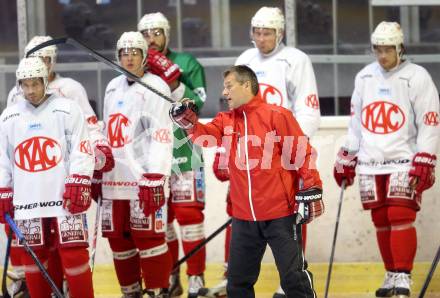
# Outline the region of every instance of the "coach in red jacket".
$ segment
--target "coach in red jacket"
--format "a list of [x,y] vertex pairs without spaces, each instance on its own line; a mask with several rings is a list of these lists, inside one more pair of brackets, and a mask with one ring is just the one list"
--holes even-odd
[[292,113],[284,108],[264,102],[259,95],[257,78],[251,69],[246,66],[240,65],[229,68],[224,73],[224,86],[223,95],[227,98],[230,111],[220,113],[208,124],[197,123],[197,113],[194,103],[189,100],[174,105],[170,111],[170,115],[177,125],[186,129],[193,142],[201,146],[222,146],[228,149],[229,155],[230,186],[233,216],[227,291],[229,298],[240,298],[255,297],[253,286],[258,278],[261,260],[267,244],[271,247],[281,279],[281,284],[288,297],[303,298],[316,297],[312,284],[312,275],[306,268],[304,257],[302,253],[300,229],[297,224],[309,222],[324,212],[322,200],[322,183],[315,165],[315,156],[313,150]]

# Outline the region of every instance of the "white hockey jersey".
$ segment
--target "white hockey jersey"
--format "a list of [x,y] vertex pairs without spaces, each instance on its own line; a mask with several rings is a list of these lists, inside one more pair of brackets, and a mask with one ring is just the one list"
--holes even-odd
[[312,137],[319,127],[320,119],[320,109],[316,81],[312,65],[308,56],[303,52],[298,49],[280,44],[276,52],[268,56],[263,56],[257,48],[251,48],[242,53],[236,60],[235,65],[245,65],[250,67],[255,73],[258,79],[262,98],[271,103],[284,107],[292,111],[300,125],[303,131],[307,136]]
[[[169,176],[171,169],[173,139],[172,124],[169,114],[171,104],[138,83],[129,84],[125,76],[121,75],[113,79],[107,86],[104,101],[104,114],[103,118],[106,125],[107,138],[110,144],[115,160],[115,166],[113,170],[103,174],[102,190],[104,199],[136,199],[138,195],[138,182],[144,173],[158,173]],[[155,88],[167,96],[172,95],[168,86],[160,77],[147,72],[141,80],[147,84]]]
[[[56,73],[55,79],[48,84],[48,93],[54,93],[59,96],[74,100],[81,108],[86,120],[89,131],[92,144],[98,141],[106,140],[102,132],[102,125],[99,125],[97,118],[89,102],[86,91],[82,85],[74,79],[63,77]],[[21,88],[14,87],[9,91],[7,102],[7,107],[21,100],[24,100]]]
[[387,72],[376,62],[369,64],[358,73],[355,80],[355,86],[351,101],[351,119],[349,125],[346,147],[351,151],[358,152],[358,171],[362,174],[384,174],[401,171],[408,171],[414,154],[418,152],[425,152],[436,155],[438,140],[440,135],[439,100],[438,92],[428,72],[421,66],[405,61],[394,70]]
[[91,146],[84,116],[79,106],[73,101],[53,94],[39,106],[35,107],[27,101],[20,101],[4,110],[0,120],[0,187],[12,187],[14,193],[15,219],[24,219],[70,215],[68,211],[62,208],[65,177],[74,174],[92,176],[94,167],[94,156]]

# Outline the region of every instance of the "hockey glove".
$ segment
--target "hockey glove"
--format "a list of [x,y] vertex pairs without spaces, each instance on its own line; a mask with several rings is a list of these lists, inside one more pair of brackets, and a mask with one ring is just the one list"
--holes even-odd
[[216,151],[215,157],[213,165],[213,171],[217,179],[221,181],[222,182],[228,181],[229,179],[228,161],[226,159],[226,149],[223,147],[218,147]]
[[8,187],[6,188],[0,188],[0,223],[4,224],[6,223],[5,214],[8,213],[12,218],[14,215],[13,196],[13,192],[12,188]]
[[162,53],[152,49],[148,49],[148,58],[147,62],[148,70],[152,73],[159,76],[168,84],[170,84],[179,78],[181,73],[178,65],[174,63]]
[[138,195],[139,197],[139,204],[144,213],[147,217],[161,208],[165,203],[164,187],[165,181],[165,176],[161,174],[149,173],[145,173],[139,183],[139,191]]
[[103,172],[108,172],[112,170],[114,168],[115,164],[114,158],[112,153],[112,149],[106,141],[100,141],[95,143],[95,170],[97,170]]
[[99,197],[102,197],[102,182],[103,174],[101,171],[97,171],[95,170],[92,178],[91,191],[91,193],[92,199],[96,201],[97,202]]
[[324,203],[322,199],[322,189],[316,188],[313,188],[305,190],[299,191],[295,196],[296,203],[295,206],[295,213],[297,214],[296,221],[297,224],[305,224],[309,223],[316,218],[320,216],[324,213]]
[[65,190],[63,196],[64,202],[62,207],[66,209],[72,214],[76,214],[81,213],[85,211],[90,207],[91,203],[91,181],[89,176],[73,174],[65,179]]
[[191,129],[198,120],[197,112],[198,114],[198,109],[194,102],[185,98],[183,102],[178,102],[173,104],[169,111],[170,118],[176,125],[183,129]]
[[357,159],[356,155],[346,149],[342,147],[339,151],[337,155],[334,167],[334,176],[336,183],[340,186],[342,185],[342,181],[345,180],[345,187],[350,186],[353,184],[356,173],[355,170],[357,163]]
[[410,181],[409,182],[414,188],[416,192],[420,194],[424,191],[432,187],[435,181],[435,173],[436,159],[436,155],[432,155],[424,152],[420,152],[415,154],[412,162],[412,166],[409,172]]

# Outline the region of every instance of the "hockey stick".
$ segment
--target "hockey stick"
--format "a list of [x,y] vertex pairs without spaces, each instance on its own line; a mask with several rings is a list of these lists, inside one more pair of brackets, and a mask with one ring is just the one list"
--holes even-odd
[[57,287],[55,283],[51,278],[49,274],[44,266],[39,260],[34,251],[31,249],[23,235],[9,214],[5,213],[5,218],[10,227],[14,232],[18,239],[24,247],[26,251],[31,257],[41,272],[43,276],[49,284],[52,289],[53,292],[57,298],[62,298],[64,297],[60,290]]
[[101,208],[102,198],[103,197],[99,196],[97,202],[96,216],[95,218],[94,233],[92,243],[92,247],[90,259],[90,265],[91,271],[93,274],[95,259],[96,251],[98,234],[100,219]]
[[8,271],[10,253],[12,242],[12,231],[13,230],[9,229],[8,234],[7,244],[6,248],[4,264],[3,268],[2,279],[2,294],[3,294],[2,298],[11,298],[7,289],[7,283],[6,285],[7,276],[7,269]]
[[214,238],[231,224],[232,220],[232,218],[230,218],[221,226],[211,234],[204,240],[195,247],[187,254],[184,256],[173,265],[173,270],[177,269],[177,268],[191,257],[196,253],[210,241]]
[[328,273],[327,275],[325,291],[325,296],[323,297],[327,298],[329,289],[331,276],[334,257],[336,242],[339,224],[340,217],[342,206],[343,199],[343,195],[345,188],[346,182],[344,179],[341,184],[341,190],[339,199],[337,215],[336,220],[334,233],[333,237],[332,248],[329,263]]
[[439,263],[440,255],[440,244],[437,250],[437,251],[428,274],[424,283],[421,291],[419,295],[419,298],[423,298],[431,280],[433,276],[436,269],[437,264]]
[[142,81],[141,79],[107,58],[89,47],[78,41],[72,38],[68,37],[63,37],[61,38],[53,39],[42,43],[35,47],[30,50],[26,53],[26,57],[28,57],[33,53],[43,48],[51,45],[64,44],[69,44],[73,46],[78,49],[82,50],[86,52],[98,61],[102,62],[114,70],[122,74],[143,86],[152,92],[158,95],[169,102],[174,103],[175,101],[171,98],[158,90]]

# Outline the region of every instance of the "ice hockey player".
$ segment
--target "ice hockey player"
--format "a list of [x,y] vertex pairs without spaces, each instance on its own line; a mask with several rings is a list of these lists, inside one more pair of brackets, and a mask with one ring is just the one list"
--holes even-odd
[[334,178],[340,187],[345,180],[345,186],[353,185],[356,167],[359,175],[360,196],[363,209],[370,210],[373,223],[376,228],[376,237],[386,271],[384,283],[376,292],[376,297],[391,297],[395,295],[400,298],[410,297],[411,273],[417,246],[416,230],[414,223],[422,201],[422,193],[434,184],[435,177],[434,173],[438,140],[440,135],[439,124],[439,99],[438,92],[429,73],[422,67],[405,59],[404,36],[399,23],[384,21],[379,24],[371,35],[371,46],[377,60],[366,66],[356,75],[354,91],[351,100],[351,116],[346,144],[338,151],[334,171]]
[[[201,149],[190,141],[183,130],[175,125],[174,130],[173,163],[170,182],[171,192],[171,199],[169,200],[167,242],[173,257],[173,263],[177,262],[179,255],[179,244],[173,223],[175,218],[180,227],[183,252],[186,254],[204,240],[204,216],[203,211],[205,204],[205,184],[203,159]],[[149,71],[159,75],[170,84],[173,99],[177,101],[187,97],[193,98],[200,112],[206,98],[206,87],[204,69],[194,57],[187,53],[173,51],[169,48],[170,32],[170,26],[166,17],[160,12],[145,14],[138,24],[138,31],[142,33],[150,48],[164,55],[178,66],[181,72],[180,77],[175,79],[155,67],[149,67]],[[197,297],[198,290],[204,286],[204,276],[206,257],[206,251],[204,247],[187,261],[188,291],[188,298]],[[170,276],[170,293],[171,297],[182,295],[179,267]],[[157,54],[149,53],[149,62],[156,60]]]
[[[108,138],[116,161],[113,170],[102,175],[102,226],[103,236],[107,238],[113,253],[114,264],[118,280],[124,297],[142,297],[140,278],[142,276],[147,289],[148,297],[168,298],[169,277],[172,266],[172,261],[165,238],[166,224],[166,200],[164,191],[165,181],[171,172],[172,146],[172,123],[168,115],[169,103],[158,95],[136,82],[122,75],[111,80],[106,89],[104,101],[104,120]],[[116,51],[117,60],[124,69],[139,77],[142,81],[167,96],[171,96],[169,87],[161,78],[144,70],[147,59],[148,46],[140,32],[124,32],[117,42]]]
[[[282,106],[292,111],[305,134],[311,138],[318,129],[320,121],[320,107],[315,76],[311,62],[308,56],[299,49],[287,46],[282,42],[285,28],[285,21],[282,11],[277,7],[261,7],[252,18],[251,22],[250,37],[255,47],[247,50],[240,55],[236,61],[235,65],[248,65],[256,74],[263,99],[267,102]],[[208,292],[219,295],[225,291],[225,280],[223,280]],[[280,285],[273,297],[278,298],[286,297]],[[302,225],[303,250],[306,246],[306,225]],[[216,155],[216,160],[223,159],[221,152],[225,150],[220,148]],[[224,171],[224,169],[214,169],[215,173]],[[227,262],[225,262],[225,274],[227,274]],[[230,240],[227,235],[225,241]]]
[[[72,100],[48,92],[48,68],[39,56],[21,59],[16,72],[17,84],[21,87],[23,99],[5,109],[1,116],[0,131],[2,137],[0,141],[0,222],[5,223],[5,212],[13,215],[16,223],[41,262],[47,264],[51,251],[56,250],[60,257],[64,273],[71,290],[70,297],[94,297],[91,274],[89,264],[86,216],[84,212],[89,208],[91,201],[91,177],[94,167],[94,157],[84,116],[79,105]],[[29,255],[21,251],[19,262],[24,268],[24,272],[30,295],[37,298],[50,297],[51,289]],[[20,250],[24,250],[21,244],[17,243]],[[32,196],[28,195],[32,188]]]
[[[95,165],[96,175],[103,174],[101,173],[112,169],[114,165],[114,161],[111,149],[106,138],[102,132],[102,122],[99,122],[89,102],[86,91],[82,85],[74,79],[62,76],[54,71],[54,67],[57,57],[57,48],[54,44],[35,51],[30,55],[33,57],[41,57],[48,68],[49,72],[48,81],[48,93],[53,93],[66,98],[73,100],[79,104],[86,119],[92,145],[97,161]],[[13,282],[10,287],[12,292],[16,292],[24,289],[24,275],[23,266],[17,261],[21,258],[17,255],[21,250],[16,250],[15,240],[11,248],[11,263],[13,267],[8,276],[12,278]],[[61,287],[63,277],[63,273],[61,269],[60,258],[55,250],[49,260],[49,272],[56,283]],[[24,100],[22,89],[13,86],[8,95],[7,106],[14,104],[20,100]],[[25,54],[43,42],[52,40],[51,36],[34,36],[25,47]]]

